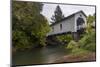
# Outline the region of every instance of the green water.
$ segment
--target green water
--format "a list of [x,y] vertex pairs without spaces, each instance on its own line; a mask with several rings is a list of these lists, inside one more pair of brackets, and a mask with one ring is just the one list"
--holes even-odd
[[31,51],[18,52],[17,51],[15,55],[13,55],[12,62],[14,65],[22,65],[33,64],[37,65],[35,64],[43,64],[54,63],[55,61],[56,60],[62,57],[63,57],[63,56],[68,54],[68,50],[64,49],[66,48],[60,47],[47,47],[49,48],[45,47],[47,48],[38,48],[34,49]]

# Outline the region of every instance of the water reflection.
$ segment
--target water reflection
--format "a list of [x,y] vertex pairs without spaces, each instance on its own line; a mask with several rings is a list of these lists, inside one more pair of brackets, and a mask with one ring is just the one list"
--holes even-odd
[[13,64],[20,65],[33,64],[40,64],[53,63],[54,61],[67,54],[68,52],[65,48],[61,47],[47,47],[45,48],[37,48],[31,51],[17,52],[13,57]]

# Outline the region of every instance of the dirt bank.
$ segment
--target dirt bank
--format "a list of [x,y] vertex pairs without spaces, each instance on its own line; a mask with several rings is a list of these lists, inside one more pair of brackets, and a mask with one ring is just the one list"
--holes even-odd
[[83,61],[81,62],[88,61],[95,61],[96,59],[96,54],[94,53],[85,53],[87,54],[76,55],[70,54],[72,55],[67,55],[55,61],[55,63],[70,62],[79,62]]

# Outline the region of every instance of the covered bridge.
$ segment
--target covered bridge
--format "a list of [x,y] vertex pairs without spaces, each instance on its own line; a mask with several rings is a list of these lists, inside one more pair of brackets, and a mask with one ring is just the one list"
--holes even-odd
[[51,31],[46,35],[49,36],[56,35],[69,33],[69,32],[73,34],[74,36],[75,37],[76,37],[78,32],[82,32],[82,30],[86,27],[87,23],[86,22],[86,17],[87,17],[85,13],[81,10],[82,11],[79,11],[68,16],[59,21],[56,22],[50,25],[51,29]]

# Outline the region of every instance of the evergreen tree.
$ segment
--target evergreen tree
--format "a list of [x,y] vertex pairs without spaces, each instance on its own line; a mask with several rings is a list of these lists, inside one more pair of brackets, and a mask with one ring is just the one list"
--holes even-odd
[[64,16],[59,5],[56,7],[56,11],[55,9],[54,14],[51,19],[53,24],[55,22],[56,22],[64,18]]

